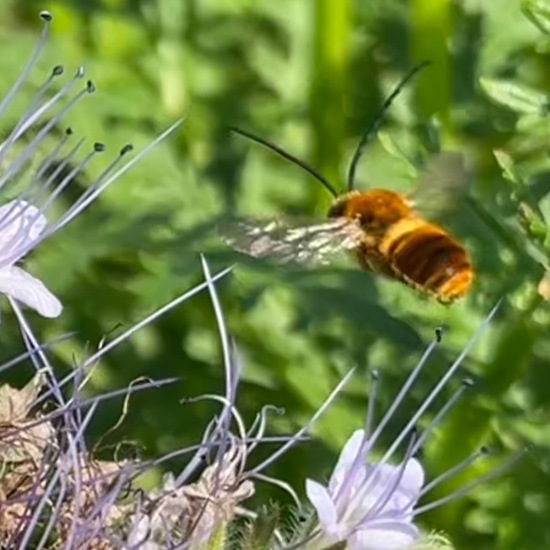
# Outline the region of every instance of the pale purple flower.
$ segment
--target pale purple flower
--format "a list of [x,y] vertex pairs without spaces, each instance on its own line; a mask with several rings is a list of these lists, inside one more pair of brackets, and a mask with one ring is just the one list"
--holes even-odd
[[47,224],[46,218],[37,208],[22,200],[14,200],[0,207],[0,292],[22,303],[35,310],[43,316],[51,318],[59,316],[62,310],[61,302],[45,286],[41,281],[14,264],[20,260],[31,250],[45,229]]
[[[265,469],[305,436],[312,424],[326,409],[352,374],[346,375],[307,424],[291,437],[266,437],[267,414],[274,408],[266,405],[248,428],[236,406],[242,360],[225,326],[223,312],[214,283],[230,270],[212,275],[203,258],[206,281],[172,301],[113,339],[102,343],[96,353],[78,362],[78,368],[59,381],[44,349],[38,344],[19,304],[13,305],[30,353],[0,367],[0,371],[30,356],[37,369],[36,382],[20,391],[0,387],[0,405],[8,405],[9,413],[3,420],[11,428],[0,433],[0,446],[6,460],[19,466],[0,485],[17,481],[23,474],[25,481],[3,506],[10,515],[3,528],[8,547],[25,548],[38,539],[37,550],[58,546],[71,550],[83,548],[161,550],[168,548],[219,548],[235,518],[242,515],[254,521],[255,512],[245,507],[257,481],[268,481],[288,491],[296,501],[297,497],[285,481],[265,476]],[[224,354],[225,392],[186,399],[187,406],[204,399],[220,403],[220,412],[206,425],[203,438],[197,444],[149,461],[101,462],[94,458],[83,435],[102,401],[171,383],[176,379],[142,381],[98,397],[84,398],[82,391],[92,369],[104,355],[165,313],[205,289],[210,290]],[[431,489],[472,463],[483,451],[425,485],[423,468],[414,456],[430,432],[464,391],[464,384],[419,435],[413,427],[465,356],[475,337],[428,396],[384,455],[375,461],[369,454],[436,344],[431,346],[373,431],[374,398],[369,406],[365,427],[354,432],[344,448],[327,487],[308,479],[307,494],[318,513],[318,526],[311,531],[293,533],[290,541],[284,532],[273,530],[271,543],[264,548],[326,549],[340,540],[351,550],[393,550],[408,548],[418,550],[451,550],[445,540],[425,539],[413,521],[420,513],[462,495],[470,486],[423,506],[417,503]],[[131,493],[133,480],[149,469],[185,455],[190,456],[182,470],[169,478],[159,491]],[[250,469],[247,462],[258,444],[281,444],[270,456]],[[409,441],[400,464],[390,466],[389,461],[403,441]],[[188,421],[189,412],[182,410],[182,422]],[[53,405],[41,412],[46,398]],[[72,391],[66,396],[66,388],[72,380]],[[376,382],[370,396],[375,398]]]
[[[26,483],[5,504],[4,510],[9,512],[10,524],[0,522],[0,536],[4,536],[10,548],[27,548],[31,541],[40,540],[36,548],[44,550],[54,546],[74,550],[83,548],[157,550],[168,548],[203,548],[222,539],[234,518],[241,515],[253,519],[257,514],[243,507],[259,480],[272,483],[288,492],[299,506],[298,497],[286,481],[270,478],[264,474],[265,469],[295,444],[304,440],[308,428],[326,409],[348,379],[349,374],[339,383],[307,425],[291,436],[266,436],[268,415],[276,409],[269,405],[262,408],[251,425],[247,427],[236,406],[242,364],[240,355],[226,329],[222,308],[214,283],[228,273],[230,268],[213,275],[203,257],[203,267],[206,281],[175,299],[110,341],[105,341],[93,355],[79,361],[75,370],[59,380],[45,350],[38,343],[21,307],[14,302],[13,307],[29,350],[27,354],[1,367],[0,371],[30,357],[39,373],[36,377],[40,384],[31,396],[29,389],[15,392],[8,409],[20,411],[8,417],[15,425],[0,434],[0,450],[13,452],[15,442],[24,442]],[[142,381],[97,397],[85,398],[82,393],[92,368],[96,368],[101,358],[162,315],[205,289],[209,289],[218,323],[224,358],[225,394],[208,394],[186,400],[181,420],[186,423],[193,412],[187,412],[194,402],[208,400],[221,404],[220,411],[206,425],[203,438],[197,444],[149,461],[102,462],[95,459],[87,446],[85,433],[101,402],[122,395],[129,397],[134,392],[173,383],[176,379]],[[169,475],[162,488],[129,498],[128,491],[136,478],[151,468],[191,455],[178,475]],[[265,460],[250,469],[247,463],[254,450],[264,444],[279,445]],[[39,413],[46,399],[50,402],[48,415]],[[37,437],[43,433],[48,434],[43,444]],[[28,396],[22,405],[15,406],[22,400],[20,393]],[[282,533],[272,535],[283,541]],[[68,384],[73,387],[66,396]],[[45,542],[55,541],[51,547]]]
[[[230,271],[226,269],[179,296],[115,338],[102,344],[94,354],[80,361],[72,372],[61,379],[57,376],[44,345],[40,346],[20,306],[14,302],[14,310],[29,351],[0,367],[1,372],[30,358],[38,373],[21,391],[0,383],[0,457],[9,475],[0,476],[0,538],[5,548],[34,548],[38,550],[57,547],[72,550],[87,548],[122,550],[131,548],[121,541],[126,535],[122,530],[133,516],[140,516],[131,503],[124,503],[129,486],[138,475],[169,458],[152,461],[98,461],[90,451],[85,436],[88,426],[103,401],[121,396],[130,397],[132,393],[175,383],[176,378],[160,380],[138,380],[129,386],[98,396],[85,398],[82,392],[89,378],[90,370],[98,367],[98,361],[110,351],[166,312],[190,299]],[[227,485],[234,481],[230,476],[239,463],[231,453],[232,460],[226,459],[234,448],[229,445],[220,463],[224,468],[219,478]],[[183,456],[196,450],[217,448],[214,441],[172,453]],[[186,493],[200,495],[200,486],[187,484]],[[239,482],[236,486],[237,498],[248,485]],[[43,409],[46,400],[50,405]]]
[[[369,446],[363,429],[354,432],[344,447],[329,482],[328,488],[312,480],[306,480],[306,491],[308,498],[315,508],[324,531],[333,542],[347,540],[350,549],[373,550],[386,550],[405,548],[415,542],[419,536],[419,531],[413,523],[412,505],[416,503],[424,482],[424,472],[419,462],[413,458],[398,466],[370,464],[366,462]],[[348,485],[348,489],[343,492],[344,484]]]
[[[462,471],[488,452],[484,448],[425,485],[424,471],[419,461],[414,458],[433,430],[449,412],[472,382],[467,378],[421,433],[415,431],[418,421],[447,384],[496,311],[495,307],[441,379],[428,394],[418,409],[411,417],[382,457],[375,460],[371,453],[381,434],[399,407],[441,339],[440,331],[404,384],[377,426],[372,431],[378,375],[374,375],[365,427],[354,432],[345,444],[327,487],[309,478],[306,482],[306,493],[317,514],[319,526],[309,539],[312,544],[306,548],[322,548],[343,541],[350,550],[396,550],[410,548],[428,548],[423,545],[425,538],[413,521],[421,514],[458,498],[482,482],[508,468],[522,453],[515,454],[501,466],[485,476],[438,500],[422,505],[418,501],[442,482]],[[404,443],[403,459],[394,466],[389,461]]]
[[[122,165],[120,160],[132,150],[131,144],[124,146],[117,157],[111,162],[67,210],[54,220],[49,219],[51,208],[59,196],[105,148],[100,142],[92,144],[89,151],[82,153],[83,139],[74,140],[73,131],[68,127],[52,146],[52,132],[75,105],[96,90],[92,81],[83,82],[85,71],[81,66],[56,92],[53,87],[64,72],[63,66],[56,65],[29,101],[10,133],[0,145],[0,186],[3,196],[13,195],[14,190],[7,190],[14,181],[27,183],[14,199],[0,206],[0,292],[26,305],[45,317],[53,318],[59,316],[63,305],[46,287],[42,282],[16,265],[40,243],[66,225],[82,212],[108,187],[181,123],[176,123],[131,160]],[[0,117],[11,109],[13,100],[27,81],[46,44],[53,16],[45,11],[40,14],[44,24],[40,39],[26,66],[0,102]],[[39,151],[43,154],[38,161]]]

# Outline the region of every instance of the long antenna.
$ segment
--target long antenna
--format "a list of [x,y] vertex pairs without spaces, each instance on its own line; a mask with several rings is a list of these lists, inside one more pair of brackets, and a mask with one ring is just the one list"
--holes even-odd
[[262,145],[278,154],[285,159],[299,166],[310,174],[315,178],[336,198],[338,195],[334,188],[325,177],[309,164],[285,151],[278,146],[268,141],[249,132],[236,127],[230,126],[230,130],[245,137]]
[[429,61],[425,61],[413,67],[397,85],[385,100],[378,113],[372,123],[363,135],[354,154],[349,167],[347,186],[349,191],[353,190],[355,182],[355,177],[357,165],[368,144],[378,132],[384,120],[386,113],[394,100],[400,93],[411,78],[424,68],[432,63]]

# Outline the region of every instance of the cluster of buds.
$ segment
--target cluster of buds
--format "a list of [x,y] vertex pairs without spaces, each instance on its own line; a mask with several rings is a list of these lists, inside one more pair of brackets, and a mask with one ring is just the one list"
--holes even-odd
[[[35,337],[21,304],[48,318],[61,315],[62,303],[41,282],[15,265],[31,250],[75,218],[108,187],[178,126],[179,121],[130,161],[123,161],[132,148],[127,145],[66,212],[53,222],[48,222],[49,209],[57,197],[104,147],[96,142],[89,153],[77,160],[82,140],[73,145],[70,128],[33,170],[27,186],[16,199],[0,207],[0,291],[7,296],[20,327],[28,351],[1,366],[0,372],[29,361],[37,372],[21,390],[0,383],[0,547],[5,549],[136,550],[249,548],[254,549],[310,549],[347,548],[351,550],[450,549],[450,543],[440,535],[423,532],[416,521],[422,513],[462,496],[472,485],[431,503],[418,504],[428,492],[487,453],[483,450],[426,484],[423,467],[415,456],[429,436],[471,383],[467,379],[420,434],[416,428],[420,419],[443,390],[493,316],[494,309],[453,364],[448,369],[379,460],[372,453],[397,409],[401,406],[441,338],[439,332],[379,422],[373,426],[378,376],[373,374],[366,419],[345,444],[327,487],[311,479],[304,482],[308,504],[303,505],[295,491],[283,480],[271,478],[265,471],[293,446],[307,442],[313,424],[329,407],[355,372],[350,369],[300,431],[284,437],[266,435],[271,404],[260,410],[251,426],[247,427],[236,406],[242,364],[236,345],[226,330],[222,306],[216,292],[216,281],[230,273],[230,268],[212,275],[205,259],[201,258],[205,281],[161,308],[81,361],[68,376],[59,379],[48,355],[53,342],[43,346]],[[177,379],[139,380],[128,387],[86,399],[82,391],[103,356],[168,311],[203,291],[209,292],[217,320],[224,359],[225,393],[186,398],[187,403],[208,399],[220,405],[219,413],[205,426],[203,438],[197,444],[151,460],[98,460],[87,446],[86,430],[102,403],[113,398],[170,384]],[[23,172],[50,131],[80,99],[95,90],[91,81],[74,94],[71,89],[84,77],[83,69],[51,96],[51,87],[64,71],[57,65],[37,92],[5,141],[0,146],[0,160],[3,166],[0,185],[4,187]],[[279,526],[278,508],[253,511],[244,507],[259,481],[274,484],[291,494],[301,517],[311,516],[292,528]],[[166,474],[161,486],[149,491],[139,490],[136,480],[150,468],[157,468],[177,456],[188,460],[180,472]],[[26,68],[0,104],[0,115],[5,112],[31,71],[46,42],[52,17],[43,11],[44,28],[41,39]],[[250,466],[252,452],[264,442],[277,445],[274,452],[258,464]],[[15,143],[32,128],[34,135],[22,151],[8,162]]]

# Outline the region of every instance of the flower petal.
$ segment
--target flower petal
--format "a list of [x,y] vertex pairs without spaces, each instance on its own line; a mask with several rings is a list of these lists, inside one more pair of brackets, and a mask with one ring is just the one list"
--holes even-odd
[[0,292],[5,294],[23,303],[45,317],[52,318],[58,317],[61,313],[62,309],[62,305],[58,299],[46,288],[42,282],[16,266],[0,268]]
[[406,467],[399,486],[399,491],[406,493],[409,497],[417,499],[422,487],[424,484],[425,476],[424,471],[419,461],[413,458],[413,459],[408,460]]
[[[364,476],[364,461],[365,457],[361,457],[358,461],[357,456],[364,444],[364,453],[366,456],[367,444],[365,437],[365,430],[359,429],[354,432],[347,441],[341,452],[337,463],[330,478],[329,489],[332,495],[338,492],[341,485],[348,476],[353,476],[355,479],[360,472],[361,474],[361,480],[350,480],[350,485],[356,485],[361,482]],[[352,471],[350,471],[357,459],[357,467]]]
[[337,541],[344,538],[340,532],[340,528],[338,524],[337,512],[333,502],[326,488],[322,485],[312,480],[306,479],[306,494],[309,500],[316,510],[319,521],[325,532],[332,537],[336,537]]
[[5,262],[9,265],[13,264],[31,250],[33,244],[39,237],[46,227],[47,223],[45,216],[41,213],[39,209],[23,200],[14,200],[0,207],[0,262]]
[[424,472],[422,467],[416,459],[410,459],[404,467],[385,464],[368,464],[367,469],[369,477],[368,485],[370,501],[369,508],[374,501],[383,503],[382,507],[375,505],[375,516],[380,514],[389,515],[395,519],[410,521],[412,508],[415,505],[424,482]]
[[372,525],[365,529],[360,529],[348,539],[348,546],[349,550],[402,550],[413,544],[419,538],[419,531],[414,525],[400,522],[385,522],[378,525]]

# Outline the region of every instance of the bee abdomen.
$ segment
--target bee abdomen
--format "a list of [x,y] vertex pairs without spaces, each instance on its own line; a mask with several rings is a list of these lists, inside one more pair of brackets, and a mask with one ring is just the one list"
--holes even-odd
[[465,295],[473,281],[473,274],[472,265],[464,247],[443,230],[435,225],[416,220],[416,224],[410,221],[401,228],[395,227],[383,240],[380,246],[396,277],[411,285],[436,296],[439,301],[447,303]]

